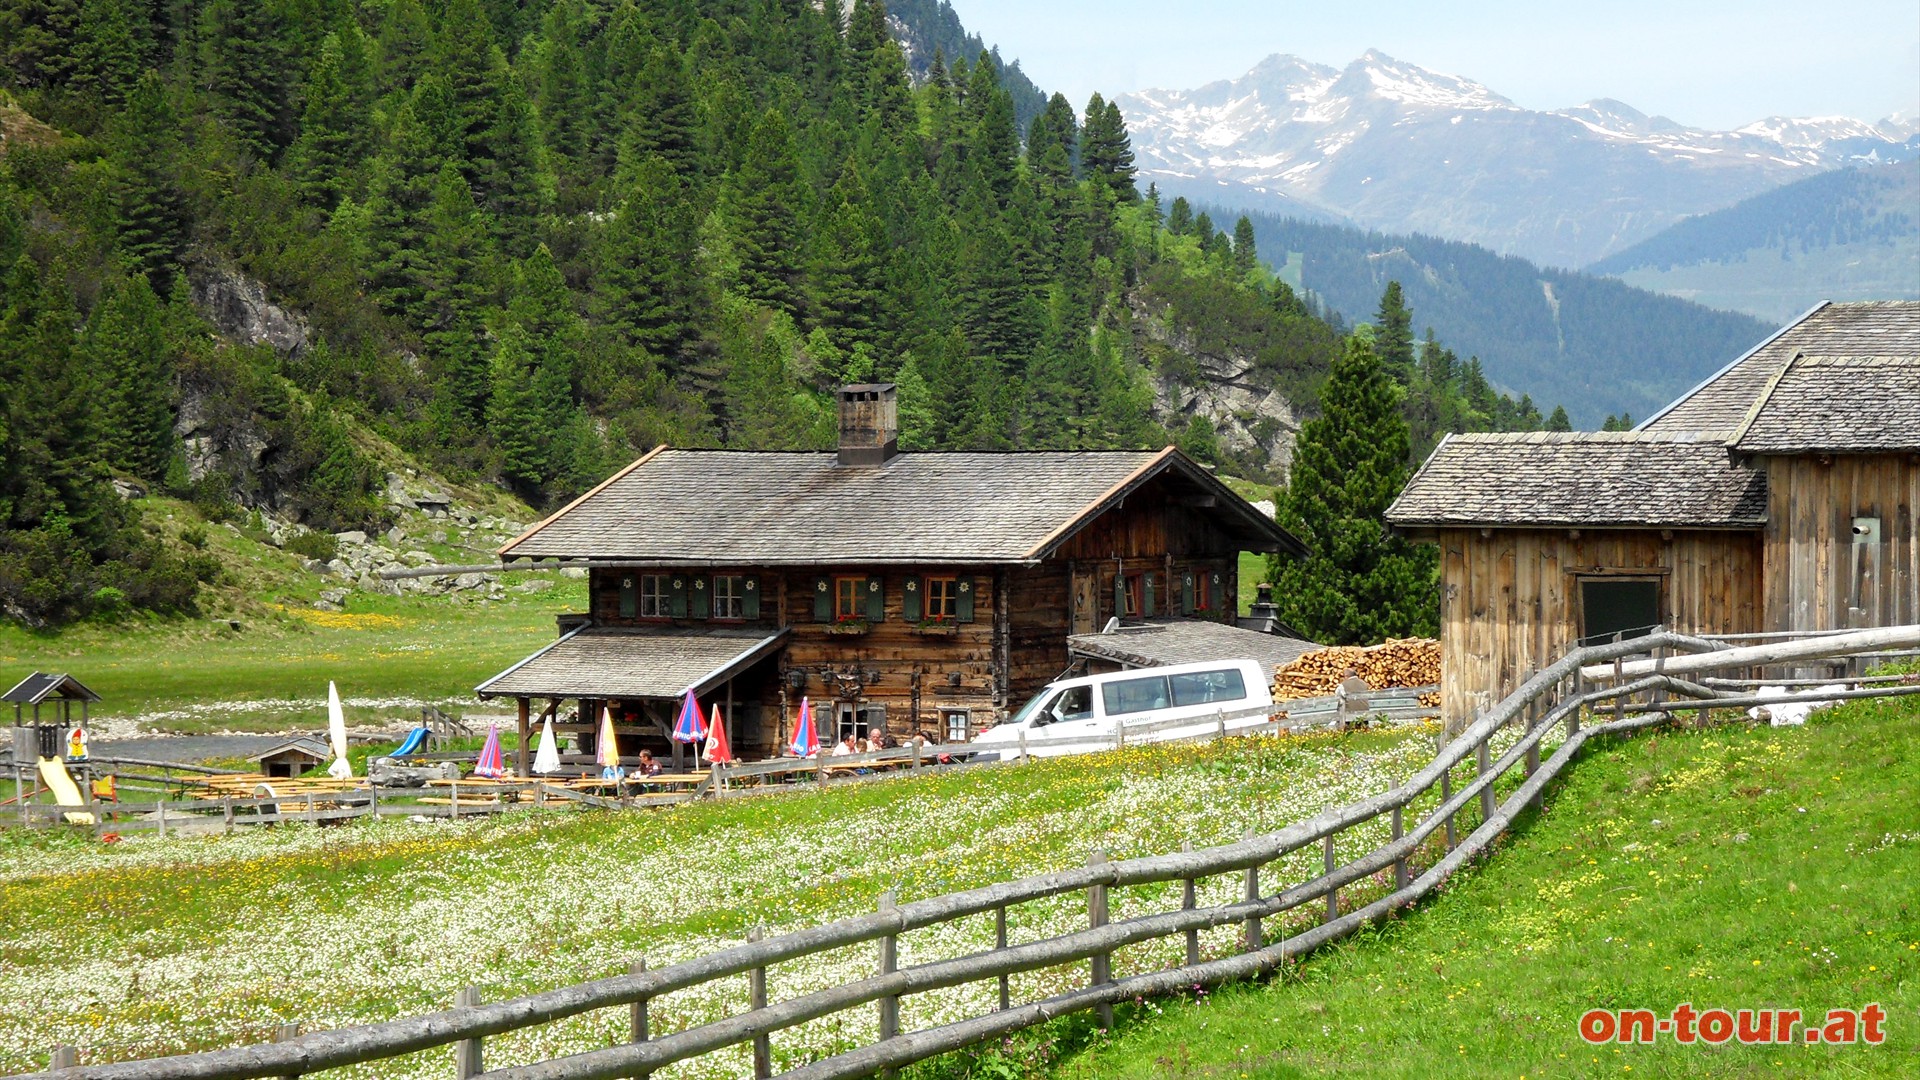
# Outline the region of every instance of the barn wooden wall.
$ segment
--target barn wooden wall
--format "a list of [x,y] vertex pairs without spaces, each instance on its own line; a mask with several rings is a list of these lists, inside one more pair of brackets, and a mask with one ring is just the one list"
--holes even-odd
[[[1767,459],[1770,507],[1765,549],[1765,606],[1767,629],[1811,630],[1900,625],[1920,621],[1920,547],[1915,538],[1914,508],[1920,505],[1920,466],[1910,454],[1820,457],[1806,456]],[[1853,543],[1852,526],[1854,517],[1879,517],[1881,542],[1876,546]]]
[[1664,622],[1676,630],[1695,633],[1728,633],[1760,630],[1761,533],[1757,532],[1628,530],[1504,529],[1440,530],[1443,711],[1449,725],[1461,725],[1474,711],[1497,701],[1576,638],[1579,622],[1577,578],[1585,574],[1660,577]]

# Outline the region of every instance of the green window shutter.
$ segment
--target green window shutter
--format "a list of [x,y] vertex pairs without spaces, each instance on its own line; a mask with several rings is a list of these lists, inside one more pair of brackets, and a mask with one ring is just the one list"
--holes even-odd
[[1123,618],[1126,613],[1128,594],[1127,583],[1124,575],[1116,572],[1113,588],[1113,618]]
[[903,619],[910,623],[916,623],[922,620],[924,580],[918,576],[907,576],[903,583],[902,605]]
[[870,623],[882,623],[885,619],[885,603],[883,578],[871,575],[866,581],[867,595],[867,618]]
[[692,618],[705,620],[711,618],[711,591],[710,580],[705,576],[694,576],[690,582],[691,595],[690,600],[690,613]]
[[975,579],[970,576],[958,576],[955,583],[956,593],[956,622],[972,623],[975,618],[974,587]]
[[1210,574],[1211,586],[1208,592],[1210,610],[1226,611],[1230,618],[1233,614],[1232,605],[1228,603],[1223,587],[1222,575],[1216,571]]
[[1143,578],[1142,617],[1152,617],[1156,613],[1155,602],[1155,579],[1153,573],[1145,573]]
[[814,578],[813,614],[816,622],[831,622],[833,618],[833,584],[831,578],[823,577]]
[[1195,578],[1193,570],[1183,573],[1180,611],[1182,615],[1191,615],[1195,609]]
[[684,576],[676,575],[669,580],[669,615],[674,618],[686,618],[688,611],[688,579]]
[[760,619],[760,592],[758,578],[751,576],[742,578],[742,614],[744,619],[752,621]]
[[634,618],[637,614],[637,579],[631,574],[619,578],[619,613],[621,618]]

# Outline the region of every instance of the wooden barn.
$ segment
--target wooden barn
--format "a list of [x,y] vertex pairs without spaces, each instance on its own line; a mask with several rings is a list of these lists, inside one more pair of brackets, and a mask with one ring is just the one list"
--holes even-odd
[[1720,371],[1632,432],[1453,436],[1443,440],[1387,513],[1391,525],[1441,548],[1442,709],[1455,724],[1504,695],[1567,644],[1639,634],[1656,625],[1702,634],[1831,629],[1898,624],[1920,620],[1920,547],[1915,538],[1914,508],[1920,505],[1920,304],[1910,302],[1824,303]]
[[754,452],[658,448],[502,548],[502,559],[560,558],[588,563],[591,611],[563,618],[561,638],[477,688],[481,697],[516,699],[524,730],[544,715],[584,737],[602,706],[612,706],[621,734],[658,750],[684,692],[721,707],[737,753],[770,756],[787,743],[799,701],[810,698],[824,739],[876,729],[955,740],[969,738],[1070,666],[1068,636],[1096,632],[1111,619],[1182,618],[1233,626],[1241,551],[1302,553],[1300,543],[1204,469],[1171,447],[1158,451],[927,453],[897,450],[894,387],[882,384],[844,387],[840,395],[841,443],[838,452]]

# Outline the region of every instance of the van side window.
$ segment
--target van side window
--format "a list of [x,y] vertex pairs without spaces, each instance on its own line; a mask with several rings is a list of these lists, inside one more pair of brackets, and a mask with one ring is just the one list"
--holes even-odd
[[1069,687],[1052,705],[1052,709],[1061,721],[1085,720],[1092,718],[1092,688],[1088,686]]
[[1115,716],[1166,708],[1169,704],[1166,676],[1147,677],[1109,682],[1102,686],[1103,703],[1107,716]]
[[1169,676],[1174,706],[1190,706],[1222,701],[1240,700],[1246,698],[1246,688],[1242,673],[1237,669],[1218,670]]

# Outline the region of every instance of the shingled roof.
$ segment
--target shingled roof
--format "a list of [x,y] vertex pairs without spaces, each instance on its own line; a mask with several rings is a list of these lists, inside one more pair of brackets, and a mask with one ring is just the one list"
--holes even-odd
[[1518,526],[1751,528],[1764,525],[1767,511],[1765,475],[1729,462],[1724,432],[1670,435],[1629,432],[1452,435],[1443,440],[1387,512],[1387,521],[1398,527]]
[[1773,378],[1799,353],[1833,356],[1920,356],[1920,301],[1875,301],[1842,303],[1824,302],[1728,365],[1640,425],[1645,432],[1730,431],[1738,427]]
[[679,698],[690,689],[699,696],[772,652],[787,635],[785,629],[770,635],[760,630],[660,627],[637,628],[581,627],[475,688],[481,698],[502,696],[612,699]]
[[1227,658],[1245,658],[1255,660],[1270,668],[1281,666],[1322,647],[1314,642],[1244,629],[1236,625],[1197,619],[1175,618],[1119,627],[1110,632],[1073,635],[1068,638],[1069,653],[1139,667],[1162,666]]
[[1799,356],[1774,376],[1730,440],[1736,454],[1847,453],[1882,453],[1920,450],[1920,356]]
[[977,562],[1033,562],[1043,558],[1087,523],[1157,476],[1211,499],[1213,519],[1248,551],[1305,551],[1299,542],[1194,462],[1170,447],[1160,451],[969,453],[902,453],[879,465],[841,466],[834,453],[658,449],[500,549],[505,559],[559,557],[686,565]]

